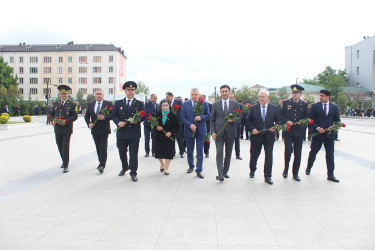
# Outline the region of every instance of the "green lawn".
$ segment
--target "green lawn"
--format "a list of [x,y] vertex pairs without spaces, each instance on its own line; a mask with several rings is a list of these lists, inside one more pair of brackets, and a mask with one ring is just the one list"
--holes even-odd
[[24,121],[9,121],[5,124],[13,124],[26,123]]

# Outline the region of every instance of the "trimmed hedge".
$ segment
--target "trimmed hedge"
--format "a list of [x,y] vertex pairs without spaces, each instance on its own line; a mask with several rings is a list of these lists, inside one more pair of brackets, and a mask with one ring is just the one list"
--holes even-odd
[[32,121],[32,117],[28,115],[24,115],[23,118],[24,121],[27,122],[31,122]]
[[0,123],[2,124],[6,124],[8,121],[8,116],[5,116],[1,115],[0,118]]

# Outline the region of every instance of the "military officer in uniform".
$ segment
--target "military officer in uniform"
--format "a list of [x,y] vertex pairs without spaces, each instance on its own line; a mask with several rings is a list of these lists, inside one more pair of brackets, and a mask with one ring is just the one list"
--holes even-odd
[[[113,121],[119,128],[116,135],[117,139],[117,145],[119,152],[120,157],[122,164],[122,169],[119,174],[119,176],[123,176],[126,171],[130,169],[131,178],[134,183],[138,181],[137,175],[138,163],[138,153],[139,145],[141,134],[141,122],[144,121],[144,117],[142,117],[141,121],[137,122],[132,121],[130,122],[126,121],[130,118],[133,117],[137,110],[140,112],[144,110],[144,103],[134,98],[135,90],[137,88],[137,84],[132,81],[127,81],[123,86],[124,91],[125,89],[126,98],[116,101],[113,109],[112,118]],[[129,161],[128,163],[127,152],[129,148]]]
[[77,120],[78,116],[76,112],[76,104],[68,99],[69,95],[70,87],[65,85],[58,85],[59,95],[61,100],[53,103],[52,110],[50,115],[50,119],[53,120],[54,118],[61,117],[63,118],[60,124],[55,122],[56,121],[51,121],[54,128],[56,143],[63,163],[61,167],[66,174],[69,170],[68,166],[69,164],[69,156],[70,138],[73,131],[73,121]]
[[285,147],[285,166],[282,176],[287,179],[288,175],[289,164],[292,152],[294,152],[294,157],[292,173],[293,173],[293,180],[300,181],[298,174],[300,166],[301,158],[302,147],[302,143],[306,133],[306,127],[302,127],[300,121],[302,119],[308,118],[308,105],[306,101],[301,100],[302,92],[304,89],[303,87],[296,84],[293,85],[291,85],[292,93],[292,98],[283,101],[281,112],[281,118],[282,124],[287,124],[291,125],[291,129],[289,132],[285,132],[285,137],[284,141]]

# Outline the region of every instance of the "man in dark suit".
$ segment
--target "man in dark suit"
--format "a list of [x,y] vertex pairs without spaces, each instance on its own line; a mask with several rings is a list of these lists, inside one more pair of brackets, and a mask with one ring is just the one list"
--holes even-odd
[[14,109],[14,116],[18,116],[19,114],[19,108],[17,104]]
[[[116,134],[117,140],[117,145],[119,152],[120,157],[122,164],[122,169],[119,174],[119,176],[123,176],[127,170],[131,169],[130,175],[133,182],[137,182],[138,156],[139,143],[141,135],[141,122],[144,121],[145,117],[141,117],[141,121],[137,122],[133,121],[128,121],[128,119],[134,116],[138,112],[144,111],[144,103],[134,98],[135,92],[136,87],[137,89],[137,84],[132,81],[127,81],[123,86],[124,91],[125,89],[126,98],[116,101],[113,109],[112,118],[113,121],[119,128]],[[128,162],[127,153],[129,147],[129,164]]]
[[54,121],[51,122],[54,128],[56,143],[63,163],[61,167],[66,174],[69,170],[68,166],[69,164],[69,157],[70,139],[73,132],[73,121],[77,120],[78,116],[76,112],[76,106],[74,102],[68,100],[69,95],[70,87],[65,85],[59,85],[58,87],[59,93],[61,100],[53,103],[51,114],[50,116],[51,120],[58,117],[62,117],[61,123],[57,123]]
[[[237,124],[241,122],[241,117],[237,117],[235,120],[227,120],[224,118],[235,111],[235,110],[240,108],[237,102],[229,98],[230,91],[230,87],[227,85],[222,85],[220,88],[221,99],[217,101],[213,104],[212,112],[210,118],[210,122],[212,134],[212,138],[215,140],[216,150],[216,161],[218,172],[218,176],[215,178],[220,181],[224,181],[224,178],[229,178],[228,174],[234,142],[238,132],[237,128]],[[227,121],[228,123],[224,130],[219,134],[218,133],[222,127]],[[225,147],[225,157],[223,163],[223,159],[224,145]]]
[[285,138],[284,142],[285,146],[284,159],[285,157],[285,166],[282,176],[287,179],[288,175],[289,164],[292,152],[294,152],[293,170],[292,171],[294,180],[300,181],[298,174],[300,166],[301,159],[302,145],[303,139],[306,133],[306,127],[301,127],[300,119],[308,118],[308,104],[304,101],[300,99],[302,95],[303,87],[296,84],[291,85],[292,93],[292,98],[283,101],[281,112],[281,124],[288,124],[291,126],[291,130],[285,133]]
[[38,114],[39,116],[39,109],[38,105],[36,105],[33,110],[33,115],[37,116]]
[[326,154],[327,174],[328,175],[327,180],[335,182],[340,182],[334,175],[334,133],[329,133],[331,130],[331,126],[336,122],[340,121],[340,115],[339,117],[338,107],[329,101],[330,97],[330,91],[325,89],[320,91],[320,101],[312,105],[309,114],[310,118],[314,120],[314,122],[312,125],[314,132],[318,131],[320,134],[312,138],[311,149],[309,155],[308,162],[306,170],[306,175],[310,175],[316,156],[320,149],[323,143],[324,145]]
[[180,128],[179,129],[176,133],[176,138],[179,150],[179,155],[180,153],[181,158],[184,158],[184,150],[183,139],[182,122],[180,116],[181,109],[182,105],[182,101],[178,100],[179,99],[174,99],[174,97],[173,93],[169,92],[167,92],[166,95],[166,99],[170,102],[170,106],[173,107],[173,105],[179,105],[180,107],[181,108],[177,111],[176,115],[178,119],[180,124]]
[[[235,147],[236,159],[241,160],[242,160],[241,156],[240,155],[240,139],[241,129],[241,125],[240,123],[236,123],[237,130],[237,134],[235,140]],[[233,94],[231,94],[230,97],[230,99],[235,101],[237,100],[235,95]],[[239,105],[239,109],[242,110],[243,108],[243,107],[240,103]],[[243,114],[241,114],[241,120],[243,116]]]
[[3,107],[3,111],[4,113],[8,113],[9,115],[9,110],[8,105],[5,105],[4,109]]
[[210,119],[210,113],[207,102],[203,102],[203,112],[199,115],[195,115],[195,107],[196,107],[199,95],[199,91],[197,88],[193,88],[190,93],[191,99],[182,105],[180,117],[185,126],[184,129],[184,135],[186,142],[189,168],[186,173],[192,173],[195,167],[194,164],[194,148],[196,143],[197,160],[196,165],[196,172],[198,177],[203,179],[204,177],[202,172],[203,168],[202,166],[203,158],[203,146],[205,137],[207,134],[206,121]]
[[[144,127],[145,145],[145,157],[148,157],[150,152],[150,133],[151,135],[152,145],[151,149],[152,155],[153,158],[155,155],[155,133],[152,133],[151,128],[151,123],[145,120],[143,123]],[[150,114],[154,117],[159,110],[160,112],[160,106],[157,102],[157,95],[155,94],[151,94],[151,96],[150,101],[146,102],[145,107],[145,113],[146,115]]]
[[[210,158],[209,157],[210,141],[208,140],[207,142],[205,139],[204,144],[204,153],[206,158]],[[211,133],[210,132],[210,120],[207,120],[206,122],[207,134]],[[200,97],[203,101],[206,101],[206,96],[205,94],[201,94]],[[211,114],[212,110],[212,106],[213,106],[212,104],[207,102],[210,112]]]
[[48,124],[46,125],[51,124],[51,117],[50,117],[52,110],[51,104],[48,104],[47,109],[47,119],[46,124]]
[[[264,146],[265,156],[264,172],[265,182],[271,185],[273,184],[272,177],[273,152],[273,148],[275,140],[275,130],[273,127],[275,124],[278,125],[280,124],[280,113],[276,105],[269,103],[269,92],[264,90],[258,93],[258,103],[252,106],[249,111],[246,122],[250,129],[252,133],[250,137],[251,144],[250,149],[250,178],[254,178],[255,173],[256,169],[257,161],[261,152],[262,146]],[[268,129],[264,132],[259,132],[259,131]]]
[[89,103],[85,115],[85,120],[88,126],[91,130],[91,133],[96,146],[97,155],[98,155],[99,164],[97,168],[100,173],[103,173],[104,169],[106,165],[107,158],[108,140],[108,136],[111,132],[110,124],[111,116],[110,114],[102,115],[102,110],[108,106],[112,107],[112,103],[108,102],[109,101],[104,100],[104,93],[102,89],[96,89],[95,94],[95,101]]

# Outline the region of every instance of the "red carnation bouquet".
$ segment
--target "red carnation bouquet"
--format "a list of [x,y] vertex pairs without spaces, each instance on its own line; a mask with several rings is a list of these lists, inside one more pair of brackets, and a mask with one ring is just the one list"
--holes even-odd
[[245,113],[247,113],[251,107],[251,105],[249,104],[245,105],[243,105],[243,110],[241,110]]
[[[132,121],[136,123],[141,121],[141,118],[145,116],[145,112],[143,109],[142,111],[136,110],[136,113],[131,117],[127,119],[125,119],[125,123],[129,122],[133,122]],[[118,126],[115,131],[115,132],[119,130],[121,127]]]
[[[337,121],[337,122],[333,124],[335,125],[330,126],[328,129],[331,129],[328,131],[327,128],[325,133],[330,134],[331,134],[332,131],[337,132],[343,127],[345,128],[346,126],[346,124],[342,123],[339,121]],[[310,134],[310,138],[312,138],[317,135],[321,133],[317,132],[315,133],[311,135]]]
[[[101,112],[99,113],[105,116],[109,115],[110,113],[113,109],[114,108],[109,105],[106,105],[106,108],[103,108]],[[95,125],[98,120],[97,118],[94,122]]]
[[229,115],[223,118],[227,120],[220,129],[217,134],[218,137],[224,130],[227,126],[228,124],[228,120],[232,120],[235,121],[235,119],[241,115],[242,112],[243,111],[237,108],[235,108],[234,112],[229,114]]
[[[149,112],[146,119],[146,121],[150,122],[151,126],[151,130],[154,130],[158,125],[159,127],[158,117],[154,116],[151,116],[151,115]],[[175,139],[171,137],[168,137],[173,141],[175,141]],[[163,128],[162,133],[163,131],[165,135],[166,133],[166,132]]]
[[[68,124],[68,121],[63,119],[63,116],[59,116],[61,117],[54,117],[53,121],[57,124],[61,125],[59,126],[64,126]],[[47,116],[50,118],[50,115]]]
[[173,113],[176,114],[180,108],[180,105],[173,105],[171,110],[172,110]]
[[[200,116],[202,114],[203,110],[203,102],[204,102],[203,100],[199,98],[197,102],[194,110],[195,116]],[[192,137],[194,137],[195,133],[195,132],[194,130]],[[195,123],[195,127],[197,122],[196,119],[194,125]]]

